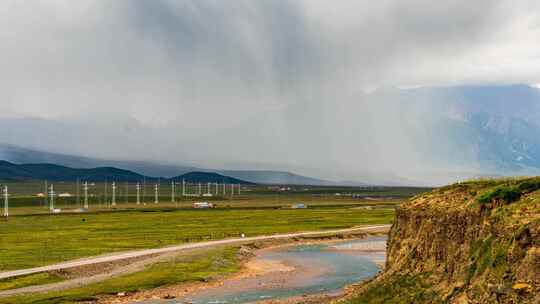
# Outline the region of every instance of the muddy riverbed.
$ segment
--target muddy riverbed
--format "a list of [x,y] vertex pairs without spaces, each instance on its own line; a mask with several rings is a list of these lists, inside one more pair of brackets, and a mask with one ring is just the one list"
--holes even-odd
[[265,249],[258,251],[253,259],[245,265],[250,270],[244,274],[227,279],[217,286],[199,289],[192,292],[179,299],[152,301],[144,301],[145,304],[165,303],[169,304],[178,303],[213,304],[266,302],[276,303],[276,301],[295,302],[286,300],[298,297],[337,297],[343,294],[346,286],[375,276],[380,270],[380,265],[384,264],[386,237],[371,237],[365,239],[334,242],[296,245]]

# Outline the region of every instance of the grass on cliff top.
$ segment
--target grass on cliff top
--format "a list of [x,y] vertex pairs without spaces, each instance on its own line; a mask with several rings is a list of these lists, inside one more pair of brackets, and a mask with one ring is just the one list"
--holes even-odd
[[0,271],[40,266],[78,258],[120,251],[161,247],[175,244],[233,237],[237,237],[242,233],[251,236],[293,232],[339,229],[362,225],[391,223],[394,215],[393,208],[385,208],[368,210],[337,207],[307,209],[226,209],[204,210],[144,210],[120,212],[48,215],[15,216],[6,221],[0,221]]
[[143,271],[125,275],[89,285],[84,287],[38,294],[30,294],[5,298],[0,298],[0,304],[58,304],[86,302],[93,302],[97,300],[97,296],[104,295],[114,295],[120,292],[132,292],[152,289],[161,286],[182,283],[206,281],[213,278],[233,273],[239,270],[238,247],[226,247],[195,252],[183,257],[151,265]]
[[511,204],[520,201],[524,196],[540,190],[540,177],[525,178],[521,177],[517,178],[485,179],[475,180],[457,183],[435,189],[434,191],[418,195],[411,200],[412,204],[416,204],[424,202],[429,203],[434,203],[433,206],[442,206],[447,207],[467,205],[471,207],[479,206],[487,206],[492,203],[499,206],[502,204]]
[[477,202],[481,204],[486,204],[491,202],[495,200],[500,200],[508,204],[519,200],[523,194],[531,193],[540,189],[540,178],[530,178],[526,179],[518,179],[499,184],[490,190],[483,193],[477,198]]

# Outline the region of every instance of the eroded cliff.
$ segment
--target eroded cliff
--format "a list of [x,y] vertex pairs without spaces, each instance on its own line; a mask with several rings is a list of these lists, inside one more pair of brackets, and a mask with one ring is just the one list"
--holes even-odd
[[400,207],[389,235],[386,269],[381,275],[362,288],[351,303],[540,303],[540,190],[540,178],[491,181],[478,181],[455,184],[415,197]]

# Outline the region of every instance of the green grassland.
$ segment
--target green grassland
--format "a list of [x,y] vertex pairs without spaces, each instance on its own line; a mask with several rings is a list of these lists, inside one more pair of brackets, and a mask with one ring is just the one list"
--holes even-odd
[[[55,207],[62,208],[62,214],[49,215],[45,199],[32,196],[45,188],[42,182],[10,183],[10,216],[8,220],[0,219],[0,271],[40,266],[67,260],[119,251],[158,247],[189,242],[236,237],[243,233],[250,236],[292,232],[346,228],[366,224],[390,223],[394,213],[394,209],[404,198],[425,190],[420,188],[328,187],[288,186],[285,192],[270,186],[242,187],[242,195],[212,197],[208,198],[178,197],[173,203],[170,196],[161,196],[158,204],[153,204],[153,198],[146,196],[142,204],[137,205],[128,187],[118,187],[117,206],[111,207],[109,194],[107,203],[104,191],[99,192],[95,189],[105,190],[104,183],[94,185],[94,200],[101,196],[101,201],[90,201],[90,212],[82,213],[72,212],[81,206],[81,198],[56,198]],[[217,205],[217,209],[205,210],[194,210],[191,203],[208,199]],[[77,194],[75,183],[56,183],[55,188],[58,193],[67,192]],[[290,205],[301,202],[307,204],[309,209],[290,209]],[[168,193],[164,184],[161,193]]]
[[73,289],[36,294],[30,294],[5,298],[0,298],[0,303],[11,304],[25,303],[42,304],[73,303],[96,300],[96,296],[110,294],[114,295],[120,292],[131,292],[150,289],[161,286],[166,285],[190,282],[206,281],[213,278],[233,273],[239,269],[239,260],[237,255],[238,247],[231,246],[209,250],[201,250],[149,266],[143,271],[125,275],[82,287]]
[[48,284],[62,281],[64,279],[61,277],[53,274],[45,273],[39,273],[35,274],[6,279],[0,280],[0,291],[21,288],[28,286]]
[[346,208],[340,206],[303,209],[243,209],[239,208],[198,210],[192,209],[143,209],[126,211],[49,215],[27,215],[13,216],[7,221],[0,221],[0,269],[5,270],[39,266],[72,259],[117,251],[159,247],[175,244],[239,236],[242,232],[249,236],[300,231],[323,230],[343,228],[366,224],[375,224],[390,223],[394,213],[393,208],[382,208],[369,210]]
[[[346,205],[364,203],[397,200],[404,199],[430,189],[407,187],[333,187],[311,186],[286,186],[284,192],[276,186],[242,186],[241,196],[237,194],[239,189],[235,188],[235,194],[231,195],[229,187],[224,195],[221,189],[219,194],[215,196],[215,186],[210,188],[214,195],[213,197],[182,197],[181,185],[176,185],[174,201],[172,197],[172,188],[170,184],[163,184],[159,186],[159,206],[154,206],[154,185],[145,185],[140,192],[141,201],[146,204],[136,205],[136,191],[134,183],[128,184],[118,182],[116,193],[116,207],[111,206],[111,183],[100,183],[92,184],[88,192],[89,210],[102,210],[134,208],[167,207],[189,206],[194,202],[202,200],[214,202],[220,207],[257,207],[288,206],[299,202],[322,205]],[[46,196],[38,197],[37,194],[46,195],[46,184],[42,182],[29,181],[27,182],[2,182],[9,187],[11,214],[48,213],[48,206],[50,201]],[[55,195],[69,193],[72,197],[55,197],[54,206],[65,211],[77,209],[83,206],[83,191],[81,185],[71,182],[58,182],[54,184]],[[188,185],[186,193],[197,193],[199,185]],[[203,184],[202,193],[206,192],[207,187]]]
[[[211,197],[182,197],[177,193],[174,203],[165,184],[160,190],[159,203],[155,205],[150,186],[143,193],[142,204],[136,205],[133,189],[118,187],[115,207],[111,206],[110,192],[105,196],[104,183],[94,186],[90,202],[89,212],[81,213],[73,212],[82,205],[82,197],[56,198],[54,207],[63,209],[61,214],[49,214],[46,199],[35,197],[36,193],[43,192],[41,183],[26,182],[10,184],[10,218],[0,220],[0,271],[42,266],[68,260],[114,252],[160,247],[190,242],[197,242],[238,236],[242,233],[249,236],[306,231],[319,231],[346,228],[362,225],[391,223],[395,208],[405,199],[426,190],[419,188],[384,188],[318,187],[292,186],[285,191],[265,186],[242,187],[242,195],[223,195]],[[144,271],[69,290],[0,299],[0,303],[67,303],[94,299],[95,295],[147,289],[168,284],[205,280],[214,276],[234,272],[238,266],[235,246],[201,252],[173,262],[161,263],[150,266]],[[49,274],[37,274],[0,281],[0,290],[57,282],[64,278]],[[57,192],[79,193],[73,183],[54,184]],[[210,201],[217,205],[216,209],[192,209],[192,202]],[[302,203],[308,204],[309,209],[291,209],[290,205]]]

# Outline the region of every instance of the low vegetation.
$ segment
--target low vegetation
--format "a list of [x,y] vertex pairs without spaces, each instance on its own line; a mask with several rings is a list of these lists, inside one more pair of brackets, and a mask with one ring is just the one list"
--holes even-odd
[[477,202],[483,205],[499,201],[508,204],[519,200],[523,194],[530,193],[540,189],[540,178],[529,178],[531,179],[519,180],[511,180],[497,186],[496,187],[485,192],[477,198]]
[[87,256],[93,256],[110,252],[159,247],[175,244],[233,237],[238,237],[241,233],[250,236],[303,231],[326,230],[352,227],[357,225],[390,223],[394,213],[392,208],[384,208],[367,210],[337,207],[306,209],[226,209],[204,210],[160,210],[156,209],[116,212],[77,214],[17,216],[10,218],[8,222],[0,222],[0,270],[16,269],[40,266]]
[[49,292],[41,294],[30,294],[5,298],[0,298],[0,304],[57,304],[76,303],[95,300],[104,295],[115,295],[121,292],[127,293],[155,288],[160,286],[181,283],[206,281],[221,276],[233,273],[239,269],[238,247],[227,247],[211,250],[201,251],[152,265],[143,271],[117,277],[83,287],[60,291]]
[[59,282],[63,280],[63,278],[59,276],[53,274],[45,273],[38,273],[36,274],[28,275],[19,277],[11,278],[0,280],[0,291],[21,288],[29,286],[40,285]]
[[[147,203],[154,198],[148,198],[146,204],[136,205],[133,197],[127,197],[129,204],[118,194],[116,209],[105,203],[103,197],[92,197],[90,212],[83,213],[69,212],[79,207],[81,203],[73,197],[55,201],[55,206],[63,210],[62,214],[48,215],[44,199],[37,200],[30,194],[37,191],[31,183],[14,183],[10,189],[21,192],[27,191],[28,195],[12,197],[10,210],[12,215],[7,221],[0,221],[0,271],[41,266],[78,258],[122,251],[161,247],[183,243],[237,237],[241,235],[252,236],[305,231],[320,231],[347,228],[354,226],[391,223],[397,205],[402,202],[399,198],[406,197],[424,190],[416,188],[371,188],[361,189],[330,187],[319,187],[315,189],[299,186],[295,186],[284,192],[264,187],[247,189],[242,196],[204,198],[218,205],[216,209],[194,210],[191,204],[199,198],[185,198],[173,203],[166,197],[160,197],[160,204]],[[0,303],[66,303],[95,300],[96,296],[143,290],[170,284],[199,281],[236,271],[238,266],[236,254],[237,248],[229,247],[209,251],[172,261],[155,264],[144,271],[111,279],[84,287],[43,294],[34,294],[0,299]],[[0,290],[5,290],[57,282],[66,279],[58,275],[44,273],[0,281]],[[58,191],[73,192],[72,185],[58,184]],[[308,209],[291,209],[291,204],[305,203]],[[360,197],[351,193],[362,193]]]
[[387,281],[374,283],[361,297],[354,298],[344,301],[344,304],[393,304],[416,303],[430,303],[434,304],[439,303],[445,303],[436,292],[432,290],[432,286],[427,279],[429,276],[427,273],[422,275],[402,275],[396,276]]

